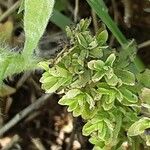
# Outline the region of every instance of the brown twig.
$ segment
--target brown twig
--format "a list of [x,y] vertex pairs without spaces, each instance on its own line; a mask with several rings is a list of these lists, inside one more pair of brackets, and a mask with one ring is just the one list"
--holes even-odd
[[74,15],[74,22],[77,22],[79,9],[79,0],[75,0],[75,4]]
[[[114,20],[117,25],[119,20],[119,18],[118,20],[119,17],[119,13],[117,5],[116,0],[110,0],[112,1],[112,5],[114,13]],[[115,42],[115,37],[112,35],[111,34],[109,45],[112,46],[113,46],[114,40]]]
[[38,109],[50,98],[52,94],[46,94],[42,96],[38,99],[37,100],[35,103],[33,103],[23,110],[17,114],[7,123],[1,128],[0,129],[0,136],[1,136],[5,133],[15,125],[28,115],[32,112]]
[[19,89],[30,76],[31,74],[31,72],[25,72],[21,78],[19,80],[16,85],[16,88]]
[[19,9],[20,3],[22,1],[17,1],[16,3],[5,12],[0,16],[0,22],[7,18],[10,14],[12,14],[18,7]]
[[133,13],[131,5],[132,6],[131,0],[123,0],[124,8],[124,22],[126,23],[127,27],[129,27],[130,29],[131,25],[131,20]]
[[150,40],[146,41],[138,45],[138,49],[142,49],[142,48],[150,46]]
[[94,10],[92,9],[91,11],[93,23],[95,35],[97,33],[99,26],[98,28],[98,23],[96,14]]

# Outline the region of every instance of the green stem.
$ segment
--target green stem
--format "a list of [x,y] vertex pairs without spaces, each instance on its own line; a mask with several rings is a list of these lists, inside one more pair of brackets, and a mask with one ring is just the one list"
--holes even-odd
[[[97,14],[106,25],[116,38],[124,50],[126,50],[128,56],[130,54],[129,49],[126,49],[126,45],[127,46],[129,42],[119,29],[115,23],[110,16],[108,12],[108,10],[104,2],[102,1],[104,0],[87,0],[87,1],[92,8],[94,9]],[[141,72],[145,69],[145,67],[140,59],[136,56],[136,57],[133,63],[134,63],[138,71]]]

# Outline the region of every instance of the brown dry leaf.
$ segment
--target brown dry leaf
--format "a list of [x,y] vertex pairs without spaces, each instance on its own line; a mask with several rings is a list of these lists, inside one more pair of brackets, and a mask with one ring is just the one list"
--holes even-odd
[[7,21],[4,23],[0,23],[0,40],[6,42],[11,42],[12,38],[13,28],[13,22],[8,20],[9,21]]

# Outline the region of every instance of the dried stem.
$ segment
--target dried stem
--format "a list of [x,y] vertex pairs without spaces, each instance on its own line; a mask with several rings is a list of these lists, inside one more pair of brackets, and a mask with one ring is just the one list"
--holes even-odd
[[17,1],[16,3],[5,12],[0,16],[0,22],[7,18],[10,14],[12,14],[18,7],[19,9],[20,3],[20,1]]
[[150,46],[150,40],[146,41],[138,45],[138,49],[142,49],[142,48]]
[[96,34],[99,28],[98,25],[97,17],[95,11],[92,9],[91,11],[93,23],[95,34]]
[[131,5],[132,7],[131,0],[123,0],[124,8],[124,22],[126,23],[127,27],[131,27],[131,19],[133,14],[132,9]]
[[32,112],[38,109],[50,98],[52,94],[46,94],[44,95],[37,100],[37,101],[33,103],[23,110],[17,114],[15,114],[17,115],[13,118],[1,128],[0,129],[0,136],[1,136],[14,126],[20,121]]
[[79,0],[75,0],[75,4],[74,17],[74,22],[77,22],[78,15],[79,9]]

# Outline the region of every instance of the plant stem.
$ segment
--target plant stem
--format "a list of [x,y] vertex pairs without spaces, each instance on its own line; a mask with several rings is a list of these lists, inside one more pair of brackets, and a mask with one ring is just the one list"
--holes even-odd
[[[129,42],[119,29],[115,23],[111,18],[109,14],[108,15],[108,10],[104,2],[102,1],[104,0],[87,0],[87,1],[91,7],[92,8],[94,9],[97,14],[106,25],[116,38],[124,50],[126,50],[128,56],[130,57],[130,56],[129,53],[130,55],[129,49],[126,49],[126,45],[127,46]],[[138,71],[140,72],[144,71],[145,67],[140,59],[136,56],[136,57],[133,63],[134,63]]]

